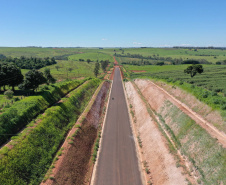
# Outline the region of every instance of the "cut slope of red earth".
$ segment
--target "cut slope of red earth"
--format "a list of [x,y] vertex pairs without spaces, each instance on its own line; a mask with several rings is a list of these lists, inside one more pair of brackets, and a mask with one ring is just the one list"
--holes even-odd
[[148,112],[145,104],[134,87],[131,82],[127,82],[125,85],[128,99],[130,104],[131,111],[133,112],[133,124],[135,128],[136,137],[139,138],[140,152],[141,154],[145,172],[147,176],[147,180],[154,184],[164,185],[173,184],[186,184],[186,176],[182,175],[183,171],[183,168],[177,168],[176,165],[177,162],[174,157],[170,152],[168,148],[166,140],[160,131],[154,119],[150,116]]
[[[90,176],[91,178],[92,166],[91,157],[93,145],[95,140],[97,136],[97,129],[101,116],[104,104],[104,101],[107,95],[108,90],[111,84],[105,81],[98,94],[95,98],[95,100],[87,114],[85,109],[84,113],[81,116],[76,125],[81,125],[81,128],[73,127],[68,136],[61,148],[63,148],[63,153],[54,165],[56,167],[52,171],[50,178],[46,182],[42,182],[42,185],[52,185],[57,184],[61,185],[68,184],[66,185],[79,184],[89,184]],[[80,130],[75,137],[72,136],[78,128]],[[91,105],[89,103],[88,107]],[[85,116],[85,119],[82,118]]]
[[226,146],[226,134],[216,129],[212,124],[208,122],[202,117],[188,107],[188,106],[181,102],[166,91],[162,88],[157,85],[153,82],[145,80],[136,80],[135,82],[140,89],[143,95],[148,99],[151,106],[157,111],[165,100],[169,100],[192,119],[209,133],[212,137],[217,139],[220,144],[225,148]]
[[114,65],[118,65],[118,63],[116,59],[115,58],[114,56],[114,62],[115,60]]

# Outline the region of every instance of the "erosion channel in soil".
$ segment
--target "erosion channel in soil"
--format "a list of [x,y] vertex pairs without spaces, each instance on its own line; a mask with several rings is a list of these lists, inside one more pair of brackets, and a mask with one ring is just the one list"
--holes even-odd
[[[51,172],[48,179],[44,182],[41,183],[44,185],[57,184],[61,185],[68,184],[66,185],[79,184],[88,184],[91,176],[93,163],[91,159],[93,150],[94,143],[97,137],[98,133],[98,127],[102,119],[103,115],[103,110],[110,85],[110,82],[104,82],[95,99],[93,103],[86,113],[87,109],[84,112],[85,116],[77,121],[77,125],[81,125],[77,128],[73,127],[72,131],[69,133],[67,138],[62,146],[62,154],[54,165],[54,169]],[[75,136],[71,135],[77,131],[75,130],[79,130]]]

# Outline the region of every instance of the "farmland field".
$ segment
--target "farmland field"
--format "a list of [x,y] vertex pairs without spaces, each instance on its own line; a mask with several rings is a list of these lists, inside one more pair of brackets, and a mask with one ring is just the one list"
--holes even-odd
[[[153,78],[166,79],[170,79],[173,81],[180,81],[189,83],[218,93],[226,95],[226,66],[224,65],[220,66],[216,65],[203,65],[204,71],[201,75],[197,74],[195,77],[191,78],[190,75],[184,73],[184,69],[186,69],[188,65],[176,65],[154,66],[138,66],[124,65],[125,68],[129,71],[131,71],[131,78]],[[136,70],[146,71],[141,73],[137,72],[132,72]]]
[[153,55],[161,57],[165,57],[177,58],[177,59],[181,58],[184,60],[190,59],[194,59],[198,60],[200,59],[204,59],[210,62],[215,63],[218,61],[225,60],[226,58],[226,50],[214,49],[196,49],[198,50],[192,49],[187,49],[165,48],[125,48],[121,49],[107,49],[103,51],[107,53],[113,55],[114,53],[119,54],[124,56],[128,54],[139,54],[145,57],[149,56],[153,56]]
[[93,53],[95,52],[90,52],[92,53],[83,53],[69,56],[69,60],[78,61],[80,59],[84,59],[86,61],[88,59],[90,59],[92,61],[108,60],[112,62],[113,62],[113,57],[109,55],[103,53],[97,52]]
[[[165,88],[176,89],[181,88],[187,97],[193,96],[210,108],[202,111],[203,106],[197,105],[193,110],[203,112],[202,117],[213,112],[210,111],[216,111],[222,120],[218,123],[213,121],[213,125],[220,131],[225,132],[226,108],[226,65],[223,65],[226,58],[226,50],[214,49],[191,49],[159,48],[60,48],[0,48],[0,54],[10,57],[22,57],[20,56],[41,58],[50,57],[55,57],[57,63],[39,69],[39,71],[44,72],[46,68],[49,68],[53,77],[57,80],[56,84],[42,84],[37,91],[36,95],[31,95],[27,90],[20,90],[16,87],[13,99],[7,99],[1,90],[0,99],[0,125],[2,129],[1,133],[11,133],[14,137],[8,136],[1,139],[1,143],[3,147],[0,152],[2,159],[1,164],[4,174],[0,173],[2,182],[13,183],[18,182],[22,184],[30,183],[37,184],[42,181],[49,166],[51,171],[54,166],[50,166],[53,161],[58,160],[59,147],[79,116],[82,112],[105,75],[100,65],[98,78],[93,78],[96,61],[109,60],[110,64],[107,70],[113,67],[114,56],[124,71],[125,81],[131,80],[131,88],[135,83],[138,89],[142,90],[142,83],[149,83],[141,80],[146,79],[151,80],[160,85],[164,83]],[[171,129],[172,138],[179,140],[180,138],[173,129],[183,123],[182,130],[192,122],[192,132],[190,137],[193,138],[193,131],[198,137],[205,136],[204,140],[214,146],[217,143],[203,129],[199,128],[190,117],[186,123],[180,121],[186,119],[178,119],[177,125],[171,125],[166,121],[175,119],[174,114],[181,115],[180,109],[172,109],[173,104],[161,104],[162,112],[157,112],[167,129]],[[171,65],[175,60],[185,61],[190,59],[202,61],[204,72],[191,78],[189,74],[185,74],[184,71],[190,64],[183,64]],[[216,175],[209,176],[209,179],[204,176],[208,173],[208,169],[193,156],[199,166],[204,167],[199,173],[199,182],[213,182],[217,179]],[[146,95],[148,101],[155,101],[161,100],[162,95],[158,92],[156,98],[153,93],[152,99],[148,100],[149,96],[153,90],[145,94],[148,86],[144,84],[144,90],[139,93]],[[218,147],[219,151],[212,147],[210,152],[223,153],[221,158],[216,158],[217,163],[224,159],[224,150]],[[222,181],[223,177],[221,164],[220,169],[216,172]],[[149,147],[150,142],[147,140],[143,143],[143,147]],[[71,144],[76,143],[76,136],[67,143]],[[199,146],[200,150],[206,151],[207,146]],[[146,138],[141,131],[140,142]],[[24,75],[30,70],[26,69],[22,69],[22,74]],[[131,111],[134,111],[135,105],[130,105]],[[30,149],[30,153],[24,156],[24,152]],[[38,155],[41,156],[33,162],[32,159]],[[28,177],[23,177],[23,170],[27,173]],[[18,168],[20,174],[16,174],[14,169]],[[3,144],[12,139],[4,148]],[[33,163],[37,171],[32,171]],[[135,96],[136,92],[127,91]],[[47,138],[42,141],[36,138]],[[206,141],[207,135],[211,142]],[[183,132],[185,138],[189,135]],[[87,158],[92,157],[93,154],[89,154]],[[159,62],[163,62],[162,66],[158,65]],[[189,150],[185,155],[190,156]],[[218,61],[222,65],[215,65]],[[212,166],[217,167],[217,165],[211,163]],[[26,106],[27,112],[23,113]],[[53,177],[49,176],[50,182]],[[147,115],[142,114],[142,118]],[[146,165],[145,170],[149,170]],[[140,79],[134,81],[131,79]],[[12,88],[7,86],[6,89]],[[88,63],[87,59],[91,59]],[[176,124],[176,120],[172,123]],[[19,132],[24,129],[24,132]]]

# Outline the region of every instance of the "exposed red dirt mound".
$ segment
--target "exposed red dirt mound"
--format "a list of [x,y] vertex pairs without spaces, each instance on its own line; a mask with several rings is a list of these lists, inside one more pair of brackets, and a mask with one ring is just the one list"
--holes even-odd
[[[62,147],[63,149],[63,155],[59,156],[59,160],[55,163],[53,171],[50,176],[53,178],[47,180],[47,181],[42,183],[42,185],[67,184],[67,185],[78,184],[88,184],[90,179],[92,166],[91,159],[92,150],[94,142],[97,136],[97,128],[100,121],[105,99],[107,95],[108,90],[110,86],[110,82],[104,82],[90,109],[87,114],[85,110],[83,114],[84,116],[86,113],[85,119],[79,119],[77,123],[81,125],[78,133],[74,138],[72,136],[78,128],[74,127],[70,132]],[[79,120],[83,120],[81,124]]]

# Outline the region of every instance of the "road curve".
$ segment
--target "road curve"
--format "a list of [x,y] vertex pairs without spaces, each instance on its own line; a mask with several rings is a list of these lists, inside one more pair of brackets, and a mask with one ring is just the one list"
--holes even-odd
[[134,139],[130,125],[128,111],[125,96],[122,85],[120,71],[118,67],[116,67],[114,77],[110,98],[106,119],[104,130],[102,137],[102,142],[99,157],[97,162],[97,166],[94,179],[94,185],[141,185],[142,183],[140,171],[139,172],[138,160],[136,152]]

